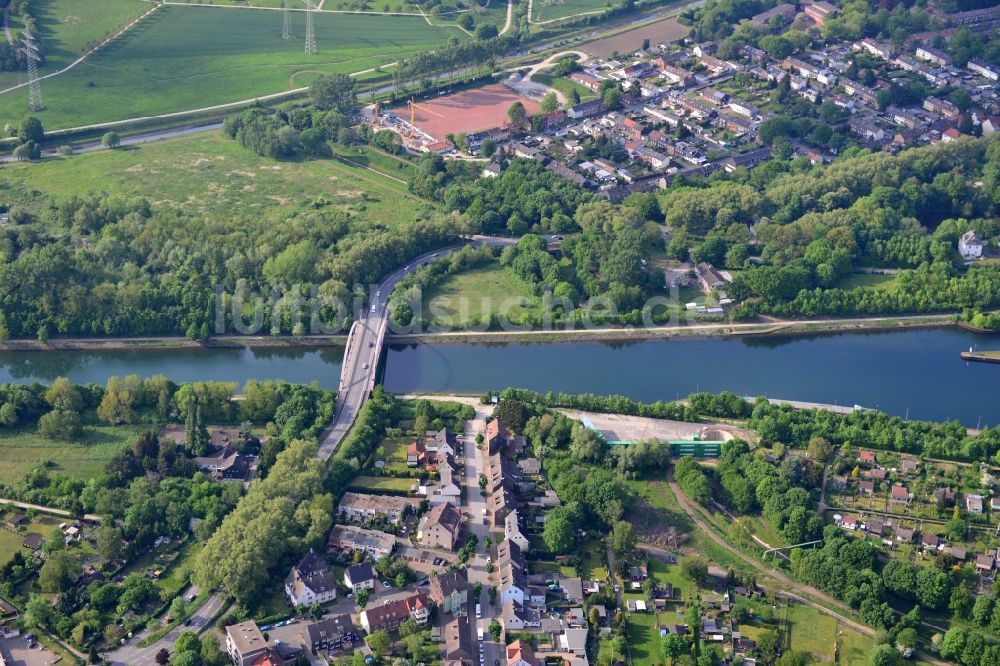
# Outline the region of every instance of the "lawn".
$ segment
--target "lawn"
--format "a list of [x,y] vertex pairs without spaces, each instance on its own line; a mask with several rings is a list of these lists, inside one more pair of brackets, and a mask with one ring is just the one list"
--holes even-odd
[[581,13],[601,11],[613,6],[609,0],[539,0],[533,3],[533,14],[530,18],[534,21],[545,21],[573,16]]
[[145,428],[139,426],[84,425],[82,436],[71,442],[50,440],[37,434],[33,428],[27,429],[0,430],[0,483],[17,483],[31,470],[46,463],[50,472],[57,472],[81,478],[90,478],[102,472],[107,462],[117,453],[132,443]]
[[873,644],[872,639],[864,636],[847,627],[841,626],[838,620],[815,609],[802,605],[792,604],[787,607],[786,643],[792,650],[810,652],[816,661],[833,661],[835,646],[839,641],[840,649],[839,663],[849,666],[855,665],[860,666],[868,663]]
[[10,185],[7,198],[28,200],[36,189],[60,198],[100,191],[144,197],[155,205],[170,205],[190,214],[230,217],[265,217],[279,223],[322,198],[371,223],[381,223],[391,226],[413,219],[415,211],[430,210],[430,205],[408,193],[405,185],[335,159],[281,161],[260,157],[218,132],[193,135],[111,151],[104,151],[30,164],[14,164],[4,169],[0,181]]
[[[315,56],[304,55],[302,38],[287,40],[281,38],[282,16],[280,12],[249,9],[194,6],[163,6],[134,28],[68,72],[43,81],[42,92],[46,107],[38,116],[48,130],[98,122],[179,111],[226,103],[307,86],[318,74],[330,72],[353,73],[393,62],[406,55],[436,47],[452,36],[466,37],[460,29],[428,25],[421,17],[320,13],[315,18],[318,52]],[[0,95],[0,122],[18,122],[26,113],[27,90],[21,89]],[[304,12],[293,13],[296,35],[304,34]],[[52,72],[45,66],[42,75]]]
[[[39,42],[43,45],[46,61],[41,71],[43,75],[61,69],[80,57],[89,46],[108,36],[132,19],[150,8],[149,4],[140,0],[48,0],[31,4],[31,12],[38,26]],[[26,72],[0,72],[0,90],[27,80]],[[11,14],[11,29],[15,33],[22,28],[19,18]]]
[[[25,557],[30,555],[29,551],[22,548],[22,541],[30,534],[38,534],[47,540],[63,519],[38,513],[26,528],[15,531],[6,526],[0,527],[0,562],[7,562],[20,549]],[[0,507],[0,516],[6,517],[22,511],[9,507]]]
[[555,89],[564,95],[569,98],[573,89],[577,92],[582,102],[597,98],[597,93],[582,85],[568,78],[562,77],[556,77],[550,74],[544,73],[538,73],[533,76],[532,80]]
[[395,493],[404,494],[408,493],[410,489],[417,480],[406,478],[362,476],[358,476],[351,483],[349,489],[356,491],[364,491],[371,490],[380,491],[386,493]]
[[[631,656],[631,663],[636,666],[658,665],[664,663],[659,651],[660,639],[655,613],[648,612],[646,613],[629,613],[627,617],[627,627],[628,643]],[[641,598],[640,594],[634,598]]]
[[[495,262],[494,264],[448,277],[424,295],[425,312],[443,325],[463,326],[473,322],[483,321],[484,317],[493,314],[505,314],[513,319],[532,308],[537,300],[528,284]],[[529,304],[526,308],[520,299]]]
[[386,437],[377,448],[372,460],[380,460],[385,462],[385,469],[387,473],[399,475],[408,475],[412,469],[407,465],[407,451],[409,444],[413,442],[413,436],[401,436],[399,437]]
[[868,274],[860,273],[852,273],[842,279],[838,282],[837,287],[846,290],[858,288],[869,288],[881,290],[889,292],[895,292],[898,288],[897,275]]

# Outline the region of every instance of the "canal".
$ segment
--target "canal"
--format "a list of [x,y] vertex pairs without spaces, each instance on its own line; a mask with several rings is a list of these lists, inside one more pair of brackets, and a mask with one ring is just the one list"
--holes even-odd
[[[733,391],[737,393],[845,405],[861,405],[912,418],[936,420],[957,419],[970,426],[1000,424],[1000,365],[961,362],[958,353],[971,347],[1000,350],[1000,338],[949,328],[801,336],[769,336],[726,338],[684,338],[617,343],[598,342],[391,345],[386,353],[384,379],[387,389],[394,392],[476,393],[508,386],[520,386],[536,390],[620,394],[647,401],[676,399],[695,391]],[[342,347],[286,349],[195,349],[25,352],[0,352],[0,382],[49,382],[62,375],[76,382],[105,382],[111,375],[165,375],[176,381],[211,380],[243,382],[252,378],[318,383],[327,388],[337,387],[343,351]]]

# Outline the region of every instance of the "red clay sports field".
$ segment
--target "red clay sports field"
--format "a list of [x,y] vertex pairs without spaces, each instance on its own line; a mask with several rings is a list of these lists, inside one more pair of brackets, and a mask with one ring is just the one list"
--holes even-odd
[[[470,133],[498,127],[508,120],[507,111],[514,102],[521,101],[529,116],[538,113],[540,108],[537,103],[519,95],[502,84],[494,84],[417,103],[414,116],[415,126],[438,140],[444,139],[447,134]],[[410,110],[404,105],[390,110],[391,113],[408,122],[410,117]]]

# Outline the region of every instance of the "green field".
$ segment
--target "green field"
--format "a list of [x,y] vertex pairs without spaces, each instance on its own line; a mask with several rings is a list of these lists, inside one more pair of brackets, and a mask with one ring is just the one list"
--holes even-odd
[[892,292],[898,290],[898,283],[896,275],[852,273],[839,281],[836,286],[839,288],[847,290],[857,288],[869,288]]
[[[46,60],[41,71],[43,75],[63,68],[81,56],[88,47],[106,37],[125,25],[130,20],[150,8],[150,4],[137,0],[44,0],[31,3],[31,11],[38,25],[39,37]],[[27,80],[26,72],[0,72],[0,90]],[[22,28],[18,17],[11,15],[11,28],[14,33]]]
[[532,80],[555,89],[568,98],[574,89],[579,94],[581,101],[585,101],[596,98],[597,94],[588,88],[568,78],[558,77],[545,73],[538,73],[533,76]]
[[387,477],[359,476],[350,483],[350,489],[355,491],[364,490],[376,490],[391,493],[407,493],[416,481],[416,479]]
[[[0,182],[10,186],[6,196],[14,199],[30,197],[33,189],[59,198],[99,191],[145,197],[155,205],[169,205],[191,214],[209,214],[227,217],[260,216],[279,221],[321,197],[371,223],[382,223],[390,226],[413,219],[415,214],[430,205],[408,193],[405,185],[335,159],[280,161],[260,157],[219,133],[204,133],[129,148],[54,159],[34,164],[14,164],[0,172]],[[366,165],[370,162],[363,154],[350,158]],[[400,176],[405,177],[405,170],[397,170]],[[375,163],[372,168],[383,169]]]
[[603,10],[613,5],[609,0],[536,0],[533,4],[533,14],[530,18],[534,21],[546,21],[554,19],[564,18],[578,14]]
[[839,643],[840,648],[839,663],[849,666],[862,666],[869,663],[869,659],[873,646],[873,640],[847,627],[841,625],[838,620],[809,607],[791,603],[787,608],[786,643],[793,650],[812,653],[815,661],[833,661],[835,645]]
[[467,325],[472,320],[481,321],[485,314],[504,312],[513,319],[530,309],[514,303],[513,299],[520,297],[531,303],[538,302],[529,285],[497,264],[449,276],[425,294],[425,315],[456,325]]
[[142,427],[95,425],[84,425],[82,436],[71,442],[50,440],[36,434],[33,427],[29,429],[0,430],[0,483],[18,483],[28,472],[46,462],[50,472],[66,474],[82,478],[90,478],[102,472],[107,462],[117,453],[130,444],[143,431]]
[[[629,613],[627,617],[627,628],[628,642],[632,664],[639,666],[663,665],[664,661],[659,652],[660,638],[655,614],[651,612],[644,613]],[[642,599],[642,595],[627,595],[628,598]]]
[[[46,109],[38,114],[47,130],[204,107],[307,86],[317,74],[328,72],[357,72],[392,62],[408,54],[438,46],[452,36],[463,38],[466,34],[456,28],[430,26],[422,18],[325,13],[315,15],[318,53],[312,57],[303,53],[304,12],[293,13],[297,40],[281,39],[282,15],[277,11],[216,7],[163,6],[126,34],[64,74],[43,81],[42,92]],[[26,113],[27,90],[19,89],[0,96],[0,122],[18,122]]]
[[[6,526],[0,527],[0,562],[7,562],[19,549],[25,557],[31,554],[21,546],[23,541],[29,534],[36,534],[48,539],[62,520],[55,517],[38,513],[26,528],[15,531]],[[21,511],[19,510],[0,506],[0,516],[6,517]]]

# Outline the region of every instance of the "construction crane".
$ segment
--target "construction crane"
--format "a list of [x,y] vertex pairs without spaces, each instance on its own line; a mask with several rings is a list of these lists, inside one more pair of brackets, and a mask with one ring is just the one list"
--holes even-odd
[[418,103],[411,97],[408,101],[408,105],[410,113],[410,139],[414,139],[415,129],[415,113],[417,108],[418,108],[427,113],[440,118],[445,118],[446,116]]

